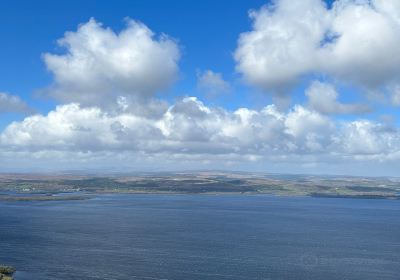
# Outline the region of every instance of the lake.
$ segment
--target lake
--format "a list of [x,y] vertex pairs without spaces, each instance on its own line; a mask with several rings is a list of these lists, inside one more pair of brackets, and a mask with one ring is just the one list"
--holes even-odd
[[223,279],[237,280],[274,279],[363,279],[400,279],[400,201],[388,200],[343,199],[300,197],[284,197],[249,195],[102,195],[85,201],[26,202],[0,202],[0,263],[12,265],[18,269],[15,280],[126,279],[165,279],[172,280]]

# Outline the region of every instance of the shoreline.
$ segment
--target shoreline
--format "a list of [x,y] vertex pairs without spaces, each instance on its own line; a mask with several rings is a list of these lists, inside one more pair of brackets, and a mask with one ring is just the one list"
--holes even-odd
[[135,191],[129,191],[125,192],[117,191],[99,191],[101,192],[86,193],[71,195],[58,195],[61,193],[56,193],[51,195],[45,194],[14,194],[0,195],[0,202],[33,202],[80,201],[89,200],[104,195],[180,195],[203,196],[263,196],[288,197],[299,197],[322,198],[338,198],[351,199],[394,200],[400,200],[400,195],[385,195],[363,194],[347,194],[349,195],[341,194],[319,193],[300,194],[282,193],[258,192],[179,192]]
[[97,195],[106,194],[123,194],[194,195],[265,195],[288,196],[301,196],[335,198],[375,199],[400,199],[400,181],[389,178],[343,177],[294,175],[290,176],[280,175],[265,175],[246,173],[199,172],[199,173],[177,173],[146,175],[106,176],[101,177],[95,176],[60,176],[38,175],[34,176],[12,175],[0,175],[0,201],[50,201],[85,200]]

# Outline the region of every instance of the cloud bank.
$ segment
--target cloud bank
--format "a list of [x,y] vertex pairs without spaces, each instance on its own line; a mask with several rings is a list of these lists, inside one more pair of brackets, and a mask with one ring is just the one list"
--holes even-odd
[[170,106],[159,119],[151,119],[131,113],[111,114],[97,107],[82,107],[75,103],[59,106],[47,115],[36,115],[25,118],[22,122],[15,122],[8,126],[0,136],[0,146],[7,151],[39,153],[57,152],[96,153],[107,152],[117,156],[129,152],[152,158],[175,157],[195,162],[201,160],[238,161],[253,161],[273,159],[287,159],[294,156],[314,157],[313,162],[328,160],[332,162],[346,160],[376,160],[380,161],[400,159],[400,131],[393,127],[367,120],[361,120],[346,122],[337,122],[313,110],[297,105],[286,113],[279,112],[273,104],[259,110],[253,110],[242,108],[231,112],[221,108],[207,107],[195,97],[187,97]]

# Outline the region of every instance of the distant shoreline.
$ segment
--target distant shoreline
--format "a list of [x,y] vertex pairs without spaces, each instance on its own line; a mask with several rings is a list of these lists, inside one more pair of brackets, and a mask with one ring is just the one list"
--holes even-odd
[[105,176],[101,177],[64,175],[60,176],[54,175],[40,175],[0,174],[0,201],[52,201],[85,200],[100,194],[181,194],[189,194],[193,195],[200,194],[221,195],[225,194],[246,195],[304,196],[313,197],[338,198],[375,199],[400,199],[400,181],[389,178],[314,176],[302,175],[274,175],[250,173],[220,172],[199,172],[197,173],[178,173],[145,175]]
[[400,200],[400,196],[390,196],[368,195],[345,195],[323,194],[277,194],[271,193],[249,192],[244,193],[236,192],[207,192],[203,193],[163,192],[102,192],[100,193],[94,193],[82,195],[70,196],[60,196],[54,195],[50,196],[46,195],[33,195],[31,196],[27,195],[23,196],[13,195],[0,195],[0,202],[43,202],[60,201],[58,202],[67,201],[81,201],[88,200],[104,195],[176,195],[221,196],[237,195],[238,196],[261,196],[265,195],[269,196],[286,197],[301,197],[324,198],[364,199],[377,199],[396,200]]

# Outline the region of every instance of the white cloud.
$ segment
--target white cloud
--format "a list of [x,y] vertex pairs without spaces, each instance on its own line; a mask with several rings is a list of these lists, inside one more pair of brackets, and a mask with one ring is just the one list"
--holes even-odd
[[332,8],[328,9],[323,1],[319,0],[294,1],[284,0],[278,0],[271,4],[249,14],[253,20],[253,31],[241,34],[235,56],[237,63],[236,70],[242,74],[248,83],[278,94],[286,91],[300,78],[308,74],[320,73],[370,89],[376,89],[389,83],[400,80],[400,76],[398,70],[400,66],[400,16],[398,0],[375,0],[367,1],[339,0],[335,1]]
[[21,122],[13,122],[4,130],[0,137],[1,144],[9,148],[18,150],[22,148],[27,150],[36,151],[45,150],[68,151],[88,151],[124,149],[126,145],[134,149],[143,142],[155,140],[161,134],[154,126],[152,121],[132,114],[127,114],[111,115],[96,107],[81,107],[75,103],[57,106],[55,110],[49,112],[46,116],[40,115],[34,115],[26,118]]
[[[307,106],[296,105],[287,111],[279,110],[280,105],[269,105],[261,109],[239,108],[233,112],[223,108],[207,106],[196,97],[186,97],[171,104],[155,97],[156,93],[167,88],[177,77],[180,52],[176,42],[165,36],[158,38],[143,24],[130,20],[123,31],[116,33],[93,20],[78,27],[77,32],[68,32],[58,43],[67,50],[65,54],[45,54],[44,59],[48,68],[54,75],[54,84],[48,90],[49,94],[59,99],[62,103],[46,115],[33,115],[9,124],[0,135],[0,166],[19,166],[29,158],[48,166],[60,164],[69,168],[79,161],[80,166],[117,166],[134,164],[139,169],[145,167],[167,169],[171,166],[189,169],[203,164],[209,168],[218,168],[224,165],[263,163],[266,171],[271,166],[320,166],[350,164],[356,162],[397,162],[400,158],[400,131],[389,124],[369,120],[337,121],[328,114],[350,114],[366,112],[369,108],[363,105],[341,103],[333,85],[313,82],[306,93],[309,102]],[[394,68],[400,64],[397,53],[392,51],[398,37],[394,38],[400,21],[400,10],[392,11],[400,5],[393,1],[372,1],[373,8],[365,1],[338,0],[330,11],[321,0],[290,1],[281,0],[250,14],[254,20],[253,31],[241,35],[235,57],[238,63],[237,68],[251,84],[277,93],[276,100],[287,101],[286,91],[303,75],[321,73],[366,86],[370,91],[400,83]],[[226,92],[231,89],[220,73],[208,70],[198,75],[198,86],[208,91]],[[16,97],[0,94],[0,108],[23,108],[23,102]],[[391,87],[393,104],[400,104],[397,87]],[[371,34],[363,38],[364,26],[369,26]],[[364,22],[367,15],[375,25]]]
[[323,114],[360,114],[369,112],[372,110],[369,106],[362,104],[343,104],[338,101],[338,94],[334,87],[330,84],[322,83],[318,81],[313,81],[305,93],[309,100],[309,105],[312,109],[317,111]]
[[46,115],[36,115],[28,117],[20,122],[13,122],[0,134],[0,153],[10,157],[25,153],[43,160],[55,154],[72,156],[75,152],[78,159],[83,158],[90,161],[100,158],[107,163],[106,158],[130,161],[140,159],[148,163],[152,162],[159,166],[185,162],[190,166],[197,166],[203,162],[211,162],[223,164],[241,163],[257,161],[290,162],[301,160],[303,164],[323,162],[347,162],[370,159],[384,161],[397,159],[400,154],[400,132],[396,129],[383,124],[365,120],[338,122],[313,110],[297,105],[287,113],[280,112],[273,104],[259,110],[251,110],[247,108],[241,108],[233,112],[220,108],[206,106],[195,97],[187,97],[170,106],[160,118],[147,118],[132,112],[110,113],[97,107],[82,107],[74,103],[59,106]]
[[34,112],[33,111],[19,96],[11,95],[7,93],[4,93],[0,92],[0,113],[4,113],[13,112],[26,114]]
[[[400,135],[399,131],[385,125],[366,120],[361,120],[344,124],[341,134],[338,135],[339,146],[345,154],[348,153],[352,153],[359,156],[368,155],[376,158],[382,160],[391,155],[398,154],[398,150],[400,147]],[[385,155],[385,157],[380,158],[376,155]]]
[[198,72],[197,76],[198,82],[197,80],[198,86],[199,88],[203,90],[208,94],[212,96],[215,96],[219,94],[223,94],[228,92],[232,89],[231,88],[230,84],[226,81],[223,78],[221,73],[217,73],[210,70],[209,70],[202,72]]
[[329,30],[338,36],[336,41],[327,44],[322,50],[322,55],[321,68],[345,80],[350,80],[363,86],[375,88],[381,86],[390,81],[400,79],[398,72],[398,68],[400,65],[400,54],[398,51],[400,44],[400,23],[394,18],[399,11],[386,9],[388,4],[396,5],[397,0],[350,1],[337,1],[332,13],[333,19]]
[[294,109],[294,110],[288,113],[285,120],[285,128],[286,132],[294,137],[294,147],[302,152],[308,153],[318,151],[324,152],[330,144],[332,133],[334,129],[334,125],[332,121],[316,112],[308,110],[298,105]]
[[251,11],[250,16],[253,21],[253,30],[249,32],[241,34],[239,40],[237,49],[235,53],[235,58],[237,62],[237,69],[249,83],[267,90],[274,90],[280,93],[286,90],[296,82],[298,77],[314,69],[317,62],[317,58],[315,53],[322,39],[329,24],[329,15],[322,1],[318,0],[295,1],[285,0],[280,0],[269,6],[265,6],[258,11]]
[[155,38],[154,33],[142,23],[129,19],[125,29],[118,33],[104,27],[93,19],[86,23],[81,24],[76,32],[66,32],[63,38],[58,40],[58,44],[66,49],[66,53],[61,55],[47,53],[43,56],[47,67],[54,76],[55,81],[53,86],[48,89],[49,94],[64,102],[76,102],[86,106],[108,106],[115,103],[119,95],[127,98],[140,99],[151,97],[158,91],[166,89],[177,77],[180,52],[176,42],[165,35]]

